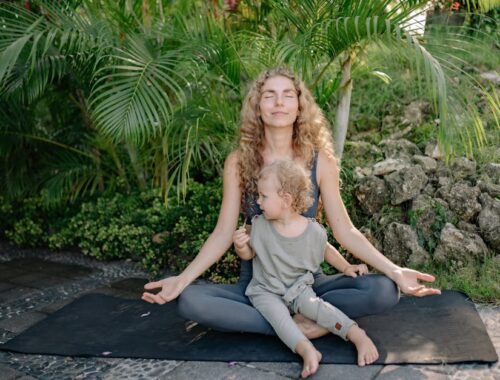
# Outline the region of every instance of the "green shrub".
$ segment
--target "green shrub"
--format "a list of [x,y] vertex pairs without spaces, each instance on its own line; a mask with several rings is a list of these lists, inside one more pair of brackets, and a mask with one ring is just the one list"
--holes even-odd
[[10,202],[4,197],[0,195],[0,238],[4,238],[6,230],[11,227],[14,219],[14,214],[13,210],[12,203]]
[[64,205],[56,207],[47,204],[44,192],[36,197],[28,197],[21,200],[8,200],[4,198],[0,199],[0,210],[2,218],[1,226],[4,233],[5,237],[19,246],[26,247],[33,247],[46,246],[50,235],[64,226],[69,218],[78,208],[78,206]]
[[[78,213],[68,220],[65,226],[50,236],[47,240],[50,248],[57,249],[76,247],[86,254],[99,260],[130,259],[138,261],[156,278],[164,268],[174,272],[180,272],[193,260],[212,231],[216,224],[222,197],[222,184],[220,180],[202,185],[191,180],[188,186],[189,191],[184,202],[169,201],[166,207],[158,192],[151,191],[135,195],[116,194],[112,197],[102,197],[90,202],[83,203]],[[230,251],[202,276],[217,282],[236,282],[239,275],[239,260],[233,251]]]
[[[181,215],[172,227],[165,230],[161,246],[166,255],[167,267],[174,272],[179,272],[187,266],[197,254],[217,223],[218,214],[222,199],[222,181],[219,179],[203,185],[192,181],[189,186],[189,192],[185,204],[180,205]],[[240,262],[232,248],[224,256],[205,273],[204,277],[217,282],[236,282],[239,276],[239,268]]]

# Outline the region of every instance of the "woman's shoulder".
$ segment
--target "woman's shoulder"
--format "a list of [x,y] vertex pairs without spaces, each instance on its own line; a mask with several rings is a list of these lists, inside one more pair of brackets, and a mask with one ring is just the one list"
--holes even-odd
[[232,150],[227,156],[225,160],[226,165],[235,165],[238,163],[239,157],[239,150]]
[[329,177],[334,176],[333,177],[338,179],[340,172],[340,166],[336,157],[331,153],[322,149],[318,151],[317,176],[319,185],[323,177]]
[[317,157],[318,163],[318,165],[327,166],[333,166],[338,168],[339,164],[337,159],[332,153],[327,151],[323,149],[320,149],[317,153],[318,159]]
[[227,156],[224,163],[224,171],[226,174],[230,174],[233,176],[238,176],[239,170],[239,153],[236,149],[227,155]]

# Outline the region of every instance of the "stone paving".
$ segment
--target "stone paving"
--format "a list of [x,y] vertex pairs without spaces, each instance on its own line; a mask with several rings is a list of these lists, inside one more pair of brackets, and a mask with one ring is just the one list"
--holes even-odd
[[[133,263],[125,261],[108,263],[98,262],[80,254],[67,252],[57,253],[40,250],[20,250],[0,241],[0,343],[4,343],[47,316],[84,294],[98,292],[128,298],[138,298],[141,293],[138,278],[147,278],[147,274]],[[301,367],[299,363],[221,362],[204,362],[161,360],[68,357],[59,356],[19,354],[0,351],[0,380],[23,379],[45,379],[49,380],[68,379],[170,379],[174,380],[217,379],[246,379],[250,380],[285,379],[299,379]],[[374,365],[363,368],[352,365],[323,364],[311,379],[375,379],[380,380],[409,379],[500,379],[500,367],[498,362],[491,365],[484,364],[436,365]],[[476,305],[498,354],[500,355],[500,306]]]

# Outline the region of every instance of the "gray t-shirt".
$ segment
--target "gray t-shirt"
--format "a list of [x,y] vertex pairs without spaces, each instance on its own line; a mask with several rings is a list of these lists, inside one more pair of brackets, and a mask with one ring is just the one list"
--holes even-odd
[[292,285],[303,275],[317,272],[323,259],[327,241],[327,236],[325,228],[313,219],[308,219],[308,224],[303,233],[296,237],[285,237],[278,233],[270,221],[266,219],[262,214],[253,218],[250,244],[257,255],[253,259],[253,276],[246,290],[246,296],[256,295],[266,291],[283,296]]

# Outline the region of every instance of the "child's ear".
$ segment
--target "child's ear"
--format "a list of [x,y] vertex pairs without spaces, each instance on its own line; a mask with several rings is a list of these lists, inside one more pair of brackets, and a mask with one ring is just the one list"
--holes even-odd
[[293,200],[293,199],[290,193],[283,192],[281,195],[282,198],[285,203],[286,208],[287,207],[291,207]]

